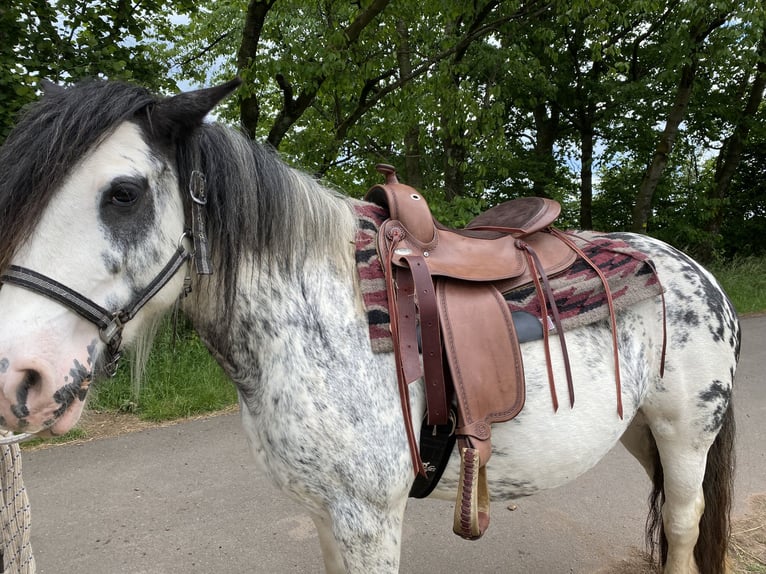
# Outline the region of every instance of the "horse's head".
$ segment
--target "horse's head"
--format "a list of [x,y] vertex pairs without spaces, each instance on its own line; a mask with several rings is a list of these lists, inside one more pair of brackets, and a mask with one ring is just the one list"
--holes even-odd
[[144,331],[154,318],[171,307],[183,289],[185,262],[190,254],[185,235],[194,202],[183,196],[180,187],[194,178],[177,170],[178,157],[194,149],[188,142],[213,106],[239,84],[237,80],[216,88],[190,92],[166,99],[156,99],[142,89],[121,84],[94,82],[65,89],[46,89],[46,95],[26,113],[0,150],[0,271],[3,275],[0,293],[0,426],[9,429],[60,434],[70,429],[79,419],[90,382],[101,372],[108,371],[125,344]]

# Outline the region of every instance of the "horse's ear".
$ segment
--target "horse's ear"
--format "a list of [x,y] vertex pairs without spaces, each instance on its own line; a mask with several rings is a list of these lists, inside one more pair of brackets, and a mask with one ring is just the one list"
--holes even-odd
[[182,136],[192,131],[202,123],[206,115],[222,100],[233,92],[243,81],[238,77],[218,86],[181,93],[175,96],[162,100],[155,104],[151,113],[151,120],[154,130],[160,134],[171,137]]
[[47,96],[52,96],[60,94],[64,92],[65,88],[49,80],[45,79],[41,79],[39,83],[40,87],[43,91],[43,94]]

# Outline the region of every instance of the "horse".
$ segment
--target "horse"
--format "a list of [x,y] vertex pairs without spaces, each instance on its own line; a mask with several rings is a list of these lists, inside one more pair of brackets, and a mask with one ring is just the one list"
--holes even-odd
[[[257,464],[281,490],[301,504],[316,524],[326,572],[396,572],[399,568],[403,516],[414,477],[392,353],[373,353],[355,268],[356,201],[294,168],[235,129],[204,118],[238,86],[238,81],[164,97],[127,83],[91,79],[65,88],[52,85],[21,117],[0,150],[0,269],[3,283],[0,292],[0,426],[45,436],[65,434],[79,419],[91,384],[112,374],[124,348],[146,349],[161,317],[179,304],[208,349],[237,388],[243,428]],[[489,488],[493,500],[519,498],[569,482],[595,465],[620,440],[653,480],[646,534],[659,567],[669,574],[725,571],[731,495],[734,430],[731,396],[741,337],[736,311],[713,276],[695,261],[663,242],[641,234],[615,234],[651,259],[666,293],[618,311],[616,319],[624,414],[615,414],[611,323],[604,319],[566,332],[578,402],[554,412],[549,394],[544,349],[540,340],[521,343],[527,396],[523,410],[510,422],[493,425]],[[459,474],[459,456],[454,453],[431,497],[454,498]],[[411,423],[418,432],[426,408],[422,380],[410,384]],[[560,350],[551,348],[552,368],[559,381],[564,368]],[[664,340],[668,344],[663,377],[660,373]]]

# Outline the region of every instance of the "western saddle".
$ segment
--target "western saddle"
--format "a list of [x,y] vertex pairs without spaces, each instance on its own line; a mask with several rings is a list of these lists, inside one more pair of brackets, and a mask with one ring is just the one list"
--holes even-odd
[[[558,408],[548,341],[549,322],[559,333],[571,406],[574,402],[574,392],[564,336],[548,277],[567,270],[579,256],[590,261],[569,236],[550,227],[561,211],[558,203],[549,199],[529,197],[512,200],[492,208],[475,218],[462,230],[448,229],[433,218],[424,197],[412,188],[398,182],[393,166],[377,165],[378,171],[385,175],[386,183],[372,187],[364,199],[388,210],[389,217],[381,226],[376,239],[385,275],[400,397],[415,475],[426,475],[412,426],[408,384],[423,377],[427,404],[426,424],[434,427],[448,424],[453,396],[457,405],[456,435],[461,457],[461,470],[453,527],[454,532],[467,539],[478,539],[489,525],[489,498],[486,479],[486,465],[491,453],[491,424],[510,420],[522,409],[525,398],[524,372],[521,353],[511,314],[502,293],[527,284],[534,284],[540,303],[549,382],[554,411]],[[619,416],[622,416],[617,341],[613,338]],[[590,263],[605,285],[612,324],[612,334],[616,333],[613,306],[606,279],[596,266]]]

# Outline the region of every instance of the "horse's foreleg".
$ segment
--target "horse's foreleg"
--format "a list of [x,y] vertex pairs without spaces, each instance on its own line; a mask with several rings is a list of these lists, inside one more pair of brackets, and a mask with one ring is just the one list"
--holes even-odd
[[328,517],[316,515],[311,515],[316,527],[318,535],[326,572],[329,574],[342,574],[346,572],[346,568],[344,564],[343,557],[337,544],[332,529],[332,523]]
[[387,508],[381,508],[350,500],[335,504],[328,510],[329,518],[319,517],[314,519],[317,527],[327,573],[365,574],[370,572],[383,573],[397,573],[399,568],[402,527],[406,498],[399,503]]

